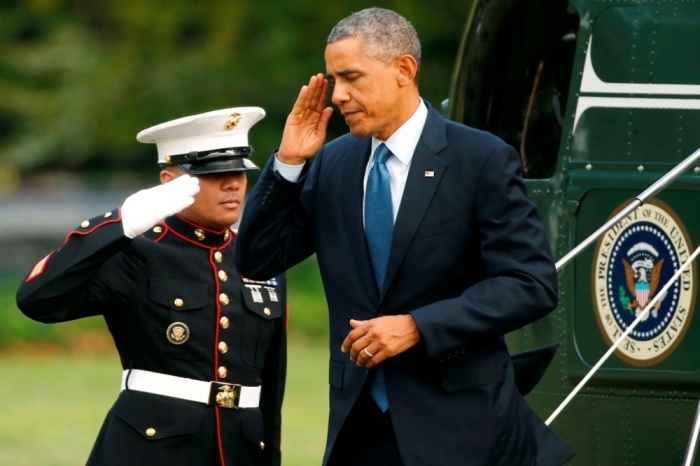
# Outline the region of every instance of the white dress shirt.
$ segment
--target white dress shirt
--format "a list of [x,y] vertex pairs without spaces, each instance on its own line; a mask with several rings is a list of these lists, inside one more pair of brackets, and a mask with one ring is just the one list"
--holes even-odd
[[[374,162],[374,154],[377,147],[384,142],[394,156],[387,159],[386,166],[390,176],[390,183],[394,221],[395,221],[404,191],[412,158],[424,127],[428,113],[427,107],[422,101],[412,116],[385,141],[372,137],[371,152],[366,168],[363,183],[365,191],[369,172]],[[273,164],[273,169],[290,182],[297,182],[305,164],[291,165],[282,163],[275,157]],[[365,200],[363,195],[363,214]]]

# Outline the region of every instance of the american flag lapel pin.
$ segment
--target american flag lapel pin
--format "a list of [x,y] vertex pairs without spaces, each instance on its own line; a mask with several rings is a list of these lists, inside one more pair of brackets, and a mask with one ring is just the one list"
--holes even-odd
[[434,171],[425,171],[425,174],[424,174],[426,178],[430,178],[434,177],[435,174]]

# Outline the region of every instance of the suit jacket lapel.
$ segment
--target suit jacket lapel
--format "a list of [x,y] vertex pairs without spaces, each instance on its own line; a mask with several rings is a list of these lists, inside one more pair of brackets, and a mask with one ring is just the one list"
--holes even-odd
[[[445,121],[435,110],[428,106],[429,110],[428,116],[422,133],[413,156],[405,188],[395,223],[391,249],[382,292],[380,298],[384,296],[390,285],[427,210],[447,165],[448,164],[436,154],[447,146]],[[426,176],[426,172],[433,172],[433,176]]]
[[375,284],[368,250],[365,238],[362,207],[364,194],[363,180],[371,149],[371,138],[364,138],[359,140],[350,147],[345,157],[344,168],[342,175],[343,211],[347,216],[345,233],[348,237],[351,249],[361,275],[360,279],[375,303],[379,300],[378,290]]

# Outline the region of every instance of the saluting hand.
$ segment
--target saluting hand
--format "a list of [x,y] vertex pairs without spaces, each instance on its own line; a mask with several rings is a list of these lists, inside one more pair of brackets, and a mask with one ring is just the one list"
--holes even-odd
[[420,341],[420,335],[412,315],[398,315],[396,316],[384,316],[364,321],[350,320],[350,324],[353,328],[344,341],[341,348],[343,352],[350,352],[350,359],[358,365],[372,368],[387,359],[395,356],[409,349]]
[[146,231],[165,218],[181,211],[194,203],[194,197],[199,191],[199,178],[187,175],[182,175],[170,182],[148,189],[142,190],[128,197],[121,208],[122,223],[126,237],[133,238]]
[[333,109],[325,106],[329,87],[328,82],[321,73],[311,77],[308,85],[303,86],[291,112],[287,118],[277,158],[283,163],[294,165],[298,165],[315,155],[325,141],[326,131]]

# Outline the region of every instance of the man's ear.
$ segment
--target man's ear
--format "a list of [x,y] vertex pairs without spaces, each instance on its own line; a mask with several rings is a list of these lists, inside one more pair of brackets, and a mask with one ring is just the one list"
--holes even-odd
[[418,68],[418,64],[414,57],[408,55],[404,55],[397,59],[397,64],[399,73],[398,78],[399,86],[403,87],[407,86],[411,84],[416,84],[415,80]]
[[160,180],[162,184],[164,184],[177,178],[185,174],[184,170],[178,167],[165,167],[160,173]]

